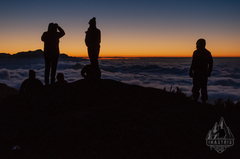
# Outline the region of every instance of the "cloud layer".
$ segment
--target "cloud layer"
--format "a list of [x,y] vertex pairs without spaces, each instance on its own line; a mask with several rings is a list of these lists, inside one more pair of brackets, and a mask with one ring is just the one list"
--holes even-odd
[[[171,86],[174,88],[178,87],[184,91],[189,97],[191,94],[192,84],[192,80],[188,75],[189,68],[191,63],[191,58],[140,58],[136,59],[103,59],[99,61],[102,72],[102,78],[107,79],[111,79],[127,83],[132,84],[163,89],[165,87],[169,90]],[[226,99],[229,97],[235,100],[239,100],[240,94],[239,86],[240,86],[240,58],[214,58],[214,66],[212,74],[208,82],[208,87],[209,101],[212,102],[218,98],[222,98]],[[43,59],[36,59],[30,60],[28,59],[27,61],[21,60],[0,61],[0,83],[4,83],[13,88],[19,89],[21,84],[28,76],[28,70],[33,68],[36,72],[37,78],[44,82],[44,63]],[[69,83],[77,80],[82,79],[80,72],[84,65],[88,64],[89,61],[79,59],[79,61],[76,60],[72,61],[59,61],[57,73],[58,71],[64,73],[65,78]]]

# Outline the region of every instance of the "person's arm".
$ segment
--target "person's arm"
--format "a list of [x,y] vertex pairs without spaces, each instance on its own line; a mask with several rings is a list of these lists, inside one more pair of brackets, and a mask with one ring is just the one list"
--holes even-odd
[[20,87],[20,91],[21,93],[25,91],[25,82],[24,80]]
[[98,41],[100,45],[101,42],[101,31],[99,30],[98,37]]
[[41,37],[41,39],[44,43],[46,39],[46,32],[44,32]]
[[84,32],[86,33],[85,38],[85,44],[87,47],[89,43],[88,32],[88,31]]
[[85,65],[81,71],[81,73],[82,77],[86,78],[86,67]]
[[208,71],[209,69],[208,76],[209,78],[211,75],[212,70],[213,66],[213,59],[211,54],[210,52],[209,62],[209,66]]
[[59,33],[60,37],[59,38],[63,37],[65,34],[64,30],[57,24],[57,30],[58,28],[60,35]]
[[192,77],[193,77],[193,67],[191,63],[190,71],[189,72],[189,76]]
[[193,75],[194,67],[194,57],[195,57],[193,52],[192,62],[189,73],[190,78],[191,77],[193,77],[194,73]]
[[38,79],[39,86],[41,86],[42,88],[43,84],[40,80],[39,80]]

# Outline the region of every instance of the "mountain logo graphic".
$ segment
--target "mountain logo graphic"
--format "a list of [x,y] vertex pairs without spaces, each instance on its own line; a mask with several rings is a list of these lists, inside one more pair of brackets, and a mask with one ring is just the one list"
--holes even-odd
[[234,137],[231,131],[227,126],[225,122],[223,117],[222,117],[219,122],[219,124],[218,125],[217,121],[211,131],[210,129],[209,131],[206,138],[206,145],[210,147],[211,151],[213,147],[219,154],[220,154],[226,150],[226,148],[228,148],[234,145]]

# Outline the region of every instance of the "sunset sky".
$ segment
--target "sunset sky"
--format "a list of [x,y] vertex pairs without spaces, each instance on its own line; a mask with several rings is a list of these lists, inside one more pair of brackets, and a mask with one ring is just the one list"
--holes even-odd
[[97,27],[101,30],[102,38],[100,56],[139,56],[190,57],[195,49],[196,41],[200,38],[205,38],[207,42],[207,49],[211,51],[213,56],[240,56],[240,0],[140,0],[66,0],[6,0],[0,2],[0,18],[1,22],[0,31],[0,53],[9,53],[11,54],[24,51],[43,49],[43,43],[41,40],[42,33],[47,30],[48,24],[51,22],[57,23],[65,30],[66,34],[60,41],[60,52],[65,53],[71,56],[78,56],[83,57],[87,56],[87,49],[84,42],[85,32],[88,27],[88,22],[92,17],[96,17],[97,23]]

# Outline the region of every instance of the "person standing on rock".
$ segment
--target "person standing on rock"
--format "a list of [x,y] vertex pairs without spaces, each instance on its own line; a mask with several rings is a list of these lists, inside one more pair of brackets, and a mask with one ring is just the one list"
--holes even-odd
[[99,67],[98,60],[100,48],[101,38],[101,34],[100,30],[96,27],[96,18],[94,17],[89,21],[89,25],[90,25],[87,31],[86,30],[85,43],[88,49],[88,55],[90,59],[91,65],[94,67]]
[[50,68],[51,70],[51,84],[53,84],[55,83],[55,79],[57,66],[59,55],[60,54],[59,47],[59,39],[65,35],[65,33],[63,29],[56,23],[50,23],[48,27],[48,31],[44,32],[41,38],[41,39],[44,43],[44,50],[45,68],[45,84],[48,85],[49,85],[49,78]]
[[192,91],[194,100],[197,101],[200,95],[199,91],[201,90],[201,99],[204,104],[205,104],[208,99],[207,89],[207,85],[208,77],[212,76],[211,75],[212,70],[213,66],[213,59],[211,53],[205,48],[206,44],[206,43],[205,39],[199,39],[196,44],[197,50],[194,51],[192,59],[192,63],[190,69],[189,76],[192,77],[193,77],[193,86]]

